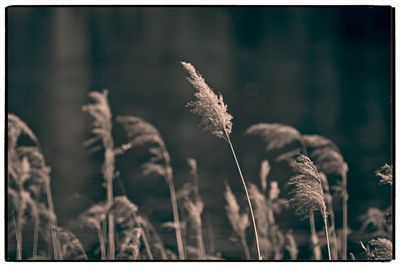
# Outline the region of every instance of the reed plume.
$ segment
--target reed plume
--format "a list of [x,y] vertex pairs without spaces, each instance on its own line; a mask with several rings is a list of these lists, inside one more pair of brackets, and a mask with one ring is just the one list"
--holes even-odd
[[[114,143],[112,135],[112,116],[108,101],[108,90],[104,90],[101,92],[97,92],[93,91],[89,93],[89,97],[93,102],[93,103],[82,106],[82,110],[88,114],[92,119],[91,130],[93,137],[86,142],[86,145],[91,145],[101,141],[102,146],[104,149],[104,160],[102,168],[103,177],[106,183],[107,197],[107,208],[111,207],[113,204],[113,181],[115,173],[115,169],[114,164],[115,160]],[[112,261],[115,257],[114,223],[113,215],[108,213],[108,258]],[[95,146],[94,150],[98,149],[99,146]]]
[[390,235],[388,229],[387,229],[389,224],[390,225],[387,219],[385,212],[377,208],[374,207],[368,208],[367,212],[363,214],[360,218],[362,225],[360,230],[362,231],[366,231],[368,227],[372,232],[373,230],[376,235],[382,235],[383,232],[385,236],[389,237]]
[[298,130],[290,126],[282,124],[276,123],[258,123],[260,124],[255,124],[251,126],[245,131],[245,135],[252,136],[256,136],[261,138],[265,145],[265,150],[268,152],[274,150],[281,149],[286,146],[293,142],[297,141],[301,142],[302,137]]
[[[29,126],[17,116],[12,114],[8,114],[8,155],[9,159],[8,164],[8,191],[13,197],[14,207],[17,211],[17,216],[15,220],[17,244],[17,259],[22,259],[22,236],[25,213],[29,206],[35,222],[32,257],[37,257],[40,217],[41,195],[42,191],[46,193],[48,207],[43,208],[52,214],[50,222],[51,226],[50,228],[52,240],[53,254],[55,260],[62,259],[62,255],[59,255],[60,245],[58,240],[57,233],[53,230],[57,224],[51,192],[50,181],[50,168],[46,165],[43,154],[40,150],[37,138]],[[33,146],[18,146],[18,141],[21,135],[27,135],[33,143]]]
[[261,186],[263,193],[265,193],[267,188],[267,178],[269,174],[271,168],[268,160],[264,160],[261,162],[260,175],[260,180]]
[[332,187],[340,197],[342,201],[342,216],[341,259],[346,260],[347,258],[347,239],[348,235],[347,204],[348,200],[347,183],[347,178],[348,166],[336,145],[330,140],[324,137],[316,135],[306,135],[302,137],[308,149],[311,150],[310,157],[315,163],[319,171],[327,175],[335,175],[341,177],[341,181]]
[[327,242],[329,261],[331,258],[329,236],[327,226],[327,212],[321,181],[318,170],[313,163],[307,156],[299,155],[295,163],[295,167],[298,173],[298,174],[290,178],[288,184],[292,186],[292,189],[289,194],[291,197],[289,201],[290,206],[294,207],[296,214],[304,218],[306,218],[316,210],[320,212],[324,221],[326,238]]
[[197,91],[194,93],[196,100],[187,105],[192,108],[192,112],[200,116],[201,120],[200,125],[204,130],[210,132],[217,137],[224,139],[229,145],[235,161],[246,195],[252,219],[253,228],[254,228],[258,259],[261,260],[261,255],[257,229],[252,206],[244,177],[241,170],[233,145],[230,139],[230,135],[232,131],[232,115],[228,112],[226,103],[225,105],[222,95],[217,96],[209,86],[208,86],[203,78],[190,63],[182,62],[181,63],[189,75],[188,80]]
[[[141,231],[139,236],[142,240],[145,248],[148,259],[153,260],[153,255],[146,232],[148,232],[149,225],[150,223],[142,218],[142,217],[139,213],[138,207],[133,203],[125,196],[119,196],[114,198],[114,203],[109,212],[113,213],[115,220],[117,226],[119,230],[119,240],[126,240],[127,237],[130,238],[132,237],[132,231],[136,228],[140,229]],[[123,250],[121,247],[122,244],[119,244],[119,251]]]
[[143,176],[152,175],[164,177],[169,187],[173,214],[174,219],[175,229],[179,258],[183,260],[185,258],[184,251],[178,207],[173,176],[173,172],[170,155],[159,131],[150,123],[140,118],[132,116],[118,116],[117,121],[122,124],[128,139],[131,148],[138,146],[149,146],[149,152],[151,155],[151,159],[143,165],[142,170]]
[[246,240],[246,230],[249,226],[249,222],[247,213],[240,213],[240,207],[234,195],[231,190],[230,186],[227,183],[225,186],[225,190],[224,194],[227,205],[225,207],[227,216],[234,231],[239,238],[247,261],[251,259],[250,252]]
[[380,178],[380,184],[387,184],[392,185],[392,166],[387,164],[386,164],[380,168],[380,169],[376,171],[376,175]]
[[366,247],[361,243],[362,246],[365,251],[366,254],[368,259],[372,260],[383,261],[389,261],[393,259],[392,252],[392,242],[389,240],[385,238],[376,238],[378,239],[373,239],[368,242]]
[[123,240],[122,240],[119,252],[117,256],[118,261],[119,260],[139,260],[140,258],[140,238],[142,233],[141,228],[134,228],[128,232]]
[[189,102],[188,106],[192,108],[192,112],[198,115],[201,119],[200,125],[205,131],[209,131],[214,135],[227,141],[227,137],[232,131],[232,117],[227,110],[227,106],[224,102],[221,93],[217,96],[209,86],[208,86],[203,78],[190,63],[181,62],[183,66],[189,75],[188,80],[197,91],[194,95],[197,101]]
[[[260,248],[262,255],[263,259],[267,259],[271,256],[272,250],[272,245],[270,241],[268,231],[270,224],[268,213],[269,209],[267,206],[267,202],[263,194],[257,190],[256,185],[249,183],[248,187],[250,198],[253,204],[254,208],[254,212],[257,226],[259,237],[261,241],[260,244]],[[273,244],[276,245],[278,244]]]
[[330,148],[334,150],[339,151],[339,150],[335,143],[329,139],[323,136],[319,135],[302,135],[302,138],[304,143],[308,150],[315,150],[325,148]]
[[249,183],[249,190],[250,196],[255,208],[255,214],[258,230],[259,228],[261,251],[264,259],[270,259],[273,255],[273,259],[278,260],[282,259],[285,242],[285,238],[278,225],[276,222],[275,216],[281,213],[282,209],[287,206],[287,201],[283,199],[279,198],[280,190],[277,182],[271,180],[267,196],[259,191],[256,185]]
[[[86,260],[88,259],[86,254],[81,243],[78,239],[73,233],[66,229],[59,227],[55,227],[54,231],[57,233],[58,240],[60,245],[59,250],[60,248],[59,254],[62,255],[62,260],[74,260],[79,261]],[[50,237],[46,237],[47,241]],[[53,226],[48,226],[51,227]]]
[[104,229],[107,217],[107,211],[106,207],[104,203],[95,204],[85,211],[79,216],[79,220],[81,223],[89,228],[96,230],[98,236],[100,248],[101,258],[103,260],[105,260],[107,256],[106,249],[106,238],[107,238],[104,234]]
[[193,184],[192,189],[194,197],[192,201],[188,196],[185,199],[185,207],[189,215],[189,218],[196,232],[198,256],[199,259],[205,259],[207,255],[205,249],[203,236],[201,215],[202,215],[204,204],[200,196],[199,187],[198,175],[197,166],[197,161],[192,158],[187,158],[187,162],[190,168],[190,172],[193,179]]

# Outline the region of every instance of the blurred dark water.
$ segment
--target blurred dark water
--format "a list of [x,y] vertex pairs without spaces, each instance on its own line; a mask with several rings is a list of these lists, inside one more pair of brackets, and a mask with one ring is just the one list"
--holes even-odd
[[[82,144],[89,137],[88,120],[81,110],[90,90],[108,89],[111,108],[114,115],[135,115],[153,123],[163,135],[172,158],[177,188],[190,179],[186,158],[192,157],[198,160],[201,193],[205,202],[205,229],[212,225],[216,251],[222,251],[222,257],[241,258],[240,247],[228,240],[232,231],[224,214],[223,181],[229,181],[236,195],[244,201],[239,178],[229,148],[223,141],[203,132],[197,126],[199,120],[185,106],[192,98],[193,90],[185,79],[186,74],[179,63],[183,60],[193,63],[212,88],[222,93],[234,118],[232,138],[248,180],[259,185],[258,172],[261,155],[256,152],[258,146],[248,142],[243,137],[244,130],[252,124],[262,122],[278,122],[292,125],[304,134],[320,134],[333,140],[339,147],[348,164],[349,222],[351,229],[357,229],[360,225],[359,216],[370,207],[386,208],[392,199],[388,187],[379,187],[374,171],[384,164],[392,162],[392,53],[392,16],[390,7],[234,7],[203,8],[182,7],[154,8],[139,7],[87,8],[9,7],[7,11],[7,96],[8,112],[16,114],[28,123],[39,138],[48,163],[52,169],[52,186],[56,209],[60,224],[72,228],[90,249],[91,241],[88,232],[77,229],[74,219],[91,204],[106,198],[100,171],[101,157],[89,154]],[[128,153],[116,163],[121,174],[114,186],[116,194],[126,193],[157,226],[164,221],[172,220],[170,210],[168,188],[162,178],[145,178],[140,175],[140,158],[134,153]],[[283,229],[293,228],[303,248],[301,257],[309,258],[307,222],[295,219],[290,211],[278,220]],[[290,175],[285,166],[273,165],[270,180],[278,180],[282,189]],[[174,248],[173,232],[160,229],[168,246]],[[119,128],[115,127],[116,143],[121,143]],[[340,226],[340,205],[336,215]],[[206,230],[206,241],[210,233]]]

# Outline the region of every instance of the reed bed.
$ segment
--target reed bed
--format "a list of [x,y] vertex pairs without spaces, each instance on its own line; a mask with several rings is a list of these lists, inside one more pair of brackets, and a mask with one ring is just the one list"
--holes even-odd
[[[89,92],[89,104],[83,105],[82,110],[90,119],[88,130],[90,137],[84,144],[89,153],[99,152],[102,156],[101,178],[98,182],[106,187],[104,199],[94,204],[77,216],[78,225],[96,236],[94,253],[88,254],[77,236],[71,230],[59,225],[51,187],[51,169],[47,164],[38,138],[24,121],[14,114],[8,114],[8,160],[7,191],[8,196],[7,217],[10,249],[8,253],[8,259],[25,260],[225,260],[224,250],[217,251],[206,203],[203,199],[201,170],[203,166],[193,158],[186,159],[190,174],[183,185],[176,189],[172,159],[162,135],[156,126],[142,118],[130,115],[114,116],[110,107],[108,90]],[[235,188],[232,181],[225,181],[225,190],[220,194],[224,200],[225,220],[229,222],[231,233],[226,239],[242,251],[235,258],[249,260],[356,260],[361,259],[388,261],[392,259],[392,205],[383,210],[372,206],[359,218],[362,225],[357,231],[368,237],[357,240],[359,251],[349,250],[348,244],[351,231],[349,227],[347,209],[349,197],[347,192],[349,167],[339,148],[332,140],[319,135],[302,133],[292,126],[278,123],[257,123],[248,127],[243,138],[253,138],[265,154],[258,164],[259,182],[246,180],[232,140],[233,119],[221,94],[216,95],[191,63],[181,62],[190,84],[195,90],[194,94],[195,100],[187,104],[193,113],[200,117],[200,128],[225,142],[237,169],[242,191]],[[139,150],[147,155],[147,161],[140,164],[140,172],[143,177],[152,176],[164,178],[165,187],[169,192],[171,221],[164,221],[160,227],[152,224],[137,204],[124,193],[117,196],[113,184],[117,175],[124,175],[124,170],[117,170],[117,161],[129,152],[134,154]],[[298,246],[300,240],[296,220],[292,220],[289,227],[282,221],[283,213],[297,215],[299,221],[307,218],[310,229],[306,242],[311,253],[305,259]],[[393,187],[393,166],[386,164],[381,167],[376,166],[377,185]],[[284,163],[291,175],[283,182],[274,180],[270,177],[277,163]],[[175,234],[174,245],[166,246],[160,233],[161,227],[172,229]],[[123,141],[114,136],[113,128],[121,125],[124,132]],[[27,236],[32,236],[32,250],[26,250]],[[19,141],[22,137],[30,140],[29,145],[21,145]],[[281,188],[289,188],[289,194],[281,194]],[[336,217],[340,213],[341,221]]]

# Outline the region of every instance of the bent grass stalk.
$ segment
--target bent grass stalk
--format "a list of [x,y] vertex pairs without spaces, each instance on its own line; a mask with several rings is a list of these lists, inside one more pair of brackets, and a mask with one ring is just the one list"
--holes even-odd
[[193,182],[194,204],[189,206],[188,210],[194,224],[195,225],[198,254],[198,259],[206,259],[206,254],[203,235],[202,226],[201,216],[204,204],[201,199],[199,189],[199,185],[197,169],[197,163],[195,159],[186,159],[191,169],[191,174],[193,178]]
[[164,176],[169,188],[174,222],[174,226],[180,260],[185,258],[179,215],[176,192],[173,179],[173,170],[171,166],[171,159],[165,144],[158,130],[151,124],[138,117],[132,116],[120,116],[116,119],[124,128],[130,143],[130,146],[123,145],[128,149],[134,146],[150,145],[152,146],[149,151],[152,156],[149,162],[145,163],[142,171],[143,175],[155,175]]
[[222,95],[217,96],[207,84],[203,78],[190,63],[181,62],[184,68],[189,74],[188,80],[197,91],[194,95],[196,97],[196,101],[190,102],[187,106],[193,107],[192,112],[200,116],[201,120],[200,126],[202,126],[214,136],[224,139],[229,144],[239,173],[246,196],[248,204],[250,209],[255,236],[258,258],[260,260],[262,259],[260,249],[258,234],[253,211],[245,180],[240,167],[236,154],[229,136],[232,130],[232,123],[231,121],[233,117],[228,113],[226,104],[224,103]]
[[[82,110],[90,115],[93,119],[92,128],[92,133],[94,137],[86,142],[89,145],[95,143],[99,139],[104,147],[104,162],[102,168],[102,173],[106,183],[107,197],[107,208],[111,208],[113,204],[113,182],[115,169],[114,165],[115,161],[114,144],[112,134],[112,116],[108,100],[108,90],[104,90],[100,92],[91,91],[88,96],[92,99],[93,103],[82,106]],[[112,214],[108,213],[108,257],[111,261],[115,259],[115,249],[114,226],[114,219]]]
[[305,218],[310,217],[310,223],[313,216],[314,210],[319,210],[322,216],[325,227],[325,231],[327,246],[329,260],[331,260],[331,256],[329,236],[327,224],[327,215],[328,217],[326,206],[321,180],[318,170],[314,164],[307,156],[300,154],[294,163],[294,166],[298,173],[298,174],[290,178],[288,184],[293,187],[289,194],[291,197],[289,202],[294,208],[296,214]]
[[46,180],[45,178],[45,187],[48,204],[50,213],[53,215],[51,216],[50,217],[50,230],[51,234],[54,257],[54,260],[62,260],[61,250],[60,243],[59,245],[57,234],[55,230],[57,226],[57,223],[55,213],[54,205],[52,197],[51,189],[50,184],[49,178],[48,176]]
[[183,260],[185,257],[184,253],[184,249],[181,231],[180,221],[179,217],[177,201],[175,188],[173,182],[171,181],[172,182],[168,182],[169,190],[170,190],[171,202],[173,214],[175,229],[176,238],[178,247],[179,259]]
[[164,143],[162,143],[161,148],[165,159],[166,179],[169,187],[171,203],[172,207],[176,238],[177,242],[178,249],[179,259],[184,260],[185,258],[184,248],[182,236],[180,220],[175,187],[174,185],[174,181],[173,172],[171,165],[171,160],[168,152],[166,148]]

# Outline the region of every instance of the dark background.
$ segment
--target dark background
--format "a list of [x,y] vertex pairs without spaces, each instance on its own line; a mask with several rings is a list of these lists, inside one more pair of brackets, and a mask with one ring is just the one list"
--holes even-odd
[[[190,179],[186,157],[198,159],[201,193],[205,202],[204,218],[206,243],[210,234],[207,229],[212,225],[216,251],[222,251],[222,256],[229,258],[241,257],[240,247],[229,240],[231,231],[224,212],[223,181],[229,181],[236,195],[243,200],[241,185],[229,148],[223,141],[201,131],[197,126],[199,119],[184,106],[192,99],[193,90],[185,79],[186,74],[179,62],[183,60],[193,63],[212,88],[222,93],[231,113],[234,117],[232,138],[249,181],[258,183],[258,167],[261,159],[244,140],[243,133],[251,124],[262,122],[277,122],[292,125],[302,133],[323,135],[336,142],[349,166],[348,183],[350,228],[357,229],[360,225],[359,216],[369,207],[386,208],[390,202],[390,190],[386,187],[379,187],[373,172],[385,163],[391,163],[392,147],[392,82],[392,20],[390,7],[187,7],[94,7],[90,8],[8,7],[7,12],[7,94],[8,112],[16,114],[26,121],[39,138],[48,163],[52,169],[52,186],[56,209],[60,224],[73,229],[89,250],[91,242],[88,233],[77,229],[74,219],[92,203],[105,199],[100,171],[101,159],[89,154],[82,144],[89,137],[88,122],[80,107],[88,101],[87,94],[90,90],[109,89],[109,101],[114,115],[134,115],[142,117],[155,125],[163,136],[172,158],[177,188]],[[161,178],[141,178],[137,157],[129,154],[116,163],[122,177],[115,184],[116,195],[123,193],[122,186],[134,202],[157,224],[171,219],[167,186]],[[303,250],[303,257],[308,258],[310,251],[307,240],[308,230],[307,223],[294,218],[278,221],[284,229],[294,228]],[[277,180],[283,188],[290,174],[273,167],[269,180]],[[161,229],[166,244],[173,248],[173,233]],[[340,228],[340,209],[338,205],[337,217]],[[116,143],[121,143],[116,127]]]

